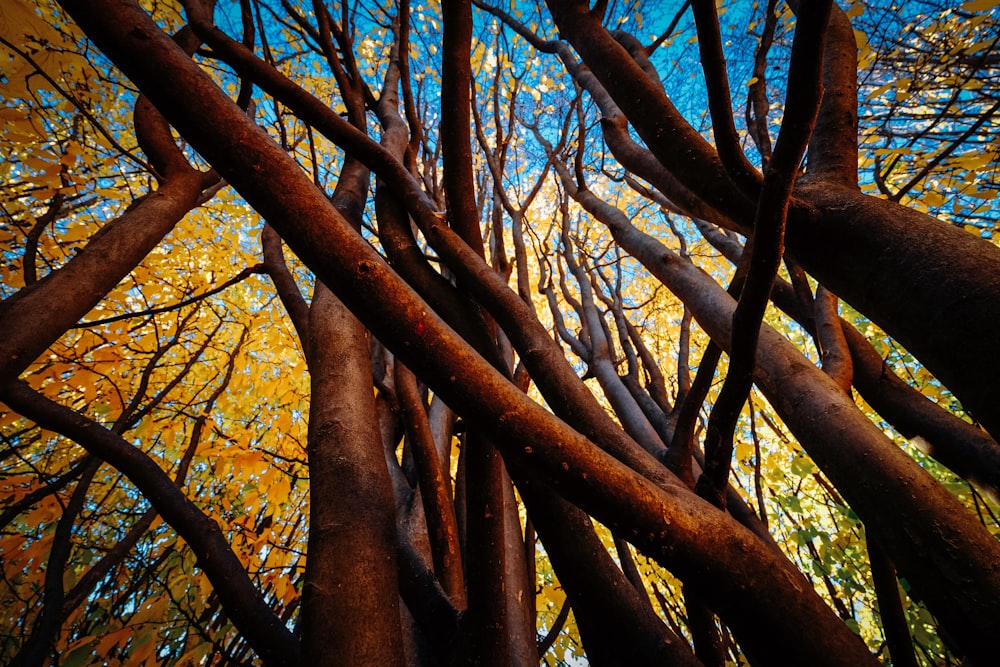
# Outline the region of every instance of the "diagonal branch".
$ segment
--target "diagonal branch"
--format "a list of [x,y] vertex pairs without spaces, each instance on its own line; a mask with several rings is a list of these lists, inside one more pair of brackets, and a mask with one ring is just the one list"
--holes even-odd
[[243,566],[215,521],[207,516],[191,502],[157,463],[123,438],[70,409],[52,401],[34,391],[25,382],[13,381],[3,386],[0,395],[10,407],[47,429],[57,432],[81,445],[89,452],[123,472],[161,515],[189,545],[197,556],[199,564],[212,583],[229,617],[258,653],[270,664],[298,664],[299,642],[277,617],[251,582]]
[[[559,493],[652,554],[683,578],[703,580],[709,601],[752,651],[764,660],[788,659],[811,664],[874,663],[863,643],[836,618],[792,566],[729,517],[674,484],[664,488],[636,474],[526,395],[483,360],[416,296],[319,191],[295,161],[238,109],[206,74],[164,42],[162,33],[134,3],[123,0],[63,0],[63,4],[104,51],[143,89],[148,91],[181,134],[278,230],[297,254],[338,294],[377,336],[435,391],[471,421],[497,430],[505,457],[522,462],[557,487]],[[767,629],[782,623],[791,630],[779,643]],[[488,283],[487,272],[502,279],[484,262],[478,280]],[[528,350],[523,358],[546,354],[549,348]],[[807,622],[813,630],[807,640],[804,635]],[[741,610],[744,603],[754,610],[750,615]],[[508,298],[524,305],[513,291]],[[785,600],[795,600],[795,609],[789,609]]]
[[89,328],[133,318],[148,317],[162,313],[177,310],[205,299],[221,292],[255,274],[262,274],[268,272],[263,264],[259,264],[245,268],[236,275],[218,286],[207,291],[187,298],[175,303],[143,311],[127,313],[97,320],[85,321],[70,328],[74,329]]

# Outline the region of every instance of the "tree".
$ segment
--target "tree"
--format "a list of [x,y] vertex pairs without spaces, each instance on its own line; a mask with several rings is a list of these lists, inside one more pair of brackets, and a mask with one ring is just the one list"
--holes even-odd
[[657,19],[638,4],[549,0],[544,8],[470,2],[351,4],[189,1],[141,6],[132,0],[14,1],[0,10],[4,62],[4,142],[13,158],[5,167],[4,299],[0,308],[0,397],[3,401],[3,661],[15,664],[118,662],[184,664],[529,664],[583,654],[594,664],[923,664],[989,664],[1000,619],[998,364],[989,347],[1000,312],[1000,251],[993,242],[996,147],[996,9],[975,0],[958,9],[921,4],[894,25],[896,8],[807,3],[722,6],[694,0]]

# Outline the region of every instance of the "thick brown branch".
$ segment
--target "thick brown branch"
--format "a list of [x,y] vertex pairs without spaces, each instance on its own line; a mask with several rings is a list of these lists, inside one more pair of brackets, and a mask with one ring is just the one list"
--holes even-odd
[[[398,598],[396,506],[376,416],[371,364],[365,328],[323,282],[318,280],[310,309],[308,345],[311,394],[307,446],[310,481],[309,537],[302,603],[303,664],[320,664],[335,649],[346,664],[403,665],[403,658]],[[366,619],[362,627],[356,623],[358,618]]]
[[479,254],[485,256],[475,199],[475,186],[472,168],[470,103],[472,80],[470,58],[472,38],[472,14],[470,0],[445,0],[442,4],[443,21],[442,54],[441,123],[448,130],[441,133],[442,159],[451,225],[465,242]]
[[464,610],[467,605],[465,586],[458,536],[458,528],[451,496],[450,472],[443,469],[436,451],[424,403],[417,390],[416,377],[398,360],[395,365],[395,385],[397,397],[416,460],[419,484],[424,505],[436,574],[451,602],[458,610]]
[[[174,125],[281,234],[304,262],[338,293],[377,335],[438,393],[473,422],[488,426],[504,437],[505,456],[522,460],[542,477],[556,484],[561,493],[647,550],[683,578],[704,580],[706,598],[753,652],[764,660],[793,660],[815,664],[845,663],[872,664],[872,660],[863,644],[837,620],[799,574],[759,540],[729,518],[685,491],[661,488],[633,473],[522,393],[486,363],[417,298],[337,212],[289,156],[248,119],[204,73],[162,41],[161,33],[135,5],[121,0],[65,0],[68,10],[109,56],[157,103]],[[797,626],[777,643],[768,629],[777,624]],[[754,613],[741,613],[740,605],[748,603]],[[524,359],[538,352],[529,348]]]
[[[824,88],[823,98],[808,154],[809,178],[856,187],[858,180],[858,172],[857,45],[852,27],[847,16],[839,6],[834,5],[830,13],[824,54],[822,79]],[[797,10],[800,23],[810,3],[802,2]],[[793,98],[787,98],[790,104]]]
[[853,365],[838,313],[838,299],[833,293],[819,285],[814,302],[814,313],[816,324],[816,336],[820,349],[823,370],[845,391],[849,393],[853,380]]

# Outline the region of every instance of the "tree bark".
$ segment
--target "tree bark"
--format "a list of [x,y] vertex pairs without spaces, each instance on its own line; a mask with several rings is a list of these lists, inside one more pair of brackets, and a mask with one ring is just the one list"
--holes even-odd
[[364,327],[323,284],[318,282],[309,315],[311,394],[308,446],[310,481],[310,528],[302,610],[303,659],[310,665],[403,665],[397,579],[395,506],[377,424],[366,333]]
[[[786,242],[789,252],[821,283],[894,336],[961,400],[966,409],[996,438],[1000,438],[1000,385],[993,380],[1000,374],[1000,357],[986,359],[975,345],[955,345],[955,341],[991,340],[996,322],[1000,320],[1000,247],[925,215],[834,182],[822,181],[799,185],[789,212]],[[548,2],[563,37],[570,41],[664,167],[705,203],[719,211],[734,230],[749,235],[752,222],[746,213],[754,209],[727,177],[713,148],[682,119],[661,89],[655,85],[584,4],[566,0]],[[824,158],[832,164],[843,161],[843,155]]]
[[[984,661],[991,651],[987,637],[1000,630],[1000,545],[956,499],[889,440],[857,408],[836,384],[795,350],[786,339],[766,325],[761,331],[755,380],[780,416],[870,529],[889,556],[971,658]],[[719,345],[729,346],[729,316],[734,306],[731,297],[706,274],[635,230],[621,226],[615,233],[622,244],[686,303],[699,322]]]
[[[209,78],[163,43],[159,32],[134,5],[108,0],[66,0],[66,6],[99,45],[153,100],[177,128],[282,235],[299,255],[381,339],[470,422],[497,433],[505,455],[529,465],[538,475],[599,520],[619,530],[696,588],[758,659],[816,664],[871,664],[871,655],[811,590],[804,578],[749,532],[684,489],[657,487],[592,446],[591,442],[527,398],[461,340],[390,269],[317,190],[298,166],[217,89]],[[778,640],[772,633],[776,625],[790,630]]]

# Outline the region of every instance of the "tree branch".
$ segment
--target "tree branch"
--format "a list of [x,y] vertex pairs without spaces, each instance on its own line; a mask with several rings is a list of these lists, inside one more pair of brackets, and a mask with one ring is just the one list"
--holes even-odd
[[299,643],[276,616],[250,581],[245,570],[223,535],[217,523],[195,506],[153,460],[119,436],[77,413],[42,396],[20,381],[6,383],[0,390],[0,395],[7,404],[44,428],[57,432],[77,442],[89,452],[123,472],[163,517],[189,545],[198,558],[198,563],[212,583],[229,617],[262,658],[276,665],[298,665]]
[[713,132],[719,157],[733,182],[751,199],[755,199],[759,194],[762,182],[760,174],[747,159],[742,149],[733,116],[731,104],[732,99],[715,0],[692,0],[691,4],[697,27],[698,44],[708,96]]
[[705,438],[706,465],[696,490],[720,506],[724,506],[724,490],[728,482],[733,446],[733,432],[752,385],[759,331],[772,286],[783,255],[785,221],[799,162],[806,149],[822,96],[820,78],[825,31],[832,3],[828,0],[801,7],[792,50],[785,115],[772,158],[767,168],[755,218],[753,235],[749,243],[750,254],[747,275],[733,318],[729,368],[726,379],[710,415]]

